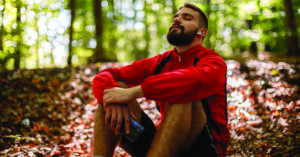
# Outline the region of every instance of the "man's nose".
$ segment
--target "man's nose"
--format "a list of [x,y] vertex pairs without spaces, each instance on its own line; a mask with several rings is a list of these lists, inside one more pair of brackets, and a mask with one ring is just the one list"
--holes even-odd
[[181,24],[181,18],[178,16],[174,18],[173,21],[174,25],[176,22],[177,24]]

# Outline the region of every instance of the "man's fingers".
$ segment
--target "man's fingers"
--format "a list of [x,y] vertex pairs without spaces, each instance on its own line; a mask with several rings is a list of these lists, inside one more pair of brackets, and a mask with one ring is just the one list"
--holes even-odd
[[109,108],[106,112],[105,118],[105,122],[106,124],[110,124],[111,115],[111,111]]
[[106,94],[111,90],[109,89],[105,89],[104,92],[104,94]]
[[123,108],[123,112],[126,114],[124,114],[125,128],[126,134],[129,134],[130,132],[130,122],[129,113],[128,115],[129,109],[127,108]]
[[109,94],[104,94],[103,99],[103,101],[106,101],[110,99],[111,95]]
[[138,116],[137,118],[131,110],[130,112],[130,116],[137,121],[138,121]]
[[117,107],[117,116],[118,114],[117,118],[115,132],[116,135],[119,135],[120,134],[120,130],[122,123],[122,121],[123,117],[122,112],[120,107]]
[[[130,111],[127,105],[121,104],[108,104],[104,103],[104,105],[107,105],[106,115],[105,116],[105,120],[106,124],[110,125],[110,127],[113,131],[114,129],[115,134],[118,135],[120,134],[121,130],[124,127],[126,135],[130,133]],[[123,126],[124,125],[126,126]]]
[[112,102],[103,101],[103,106],[105,110],[106,111],[108,107],[111,103]]
[[111,103],[111,98],[105,95],[104,94],[103,99],[104,108],[106,111],[107,105]]
[[116,117],[117,117],[116,112],[112,112],[111,121],[110,120],[111,129],[114,130],[115,129]]

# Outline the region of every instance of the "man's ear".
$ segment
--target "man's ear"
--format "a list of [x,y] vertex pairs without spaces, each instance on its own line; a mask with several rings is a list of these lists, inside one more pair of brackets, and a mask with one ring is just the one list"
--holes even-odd
[[199,28],[197,34],[197,35],[202,37],[206,36],[207,32],[207,29],[203,28]]

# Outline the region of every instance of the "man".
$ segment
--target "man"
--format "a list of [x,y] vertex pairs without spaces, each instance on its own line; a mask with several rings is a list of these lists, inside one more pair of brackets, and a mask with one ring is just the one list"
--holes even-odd
[[[119,144],[122,148],[133,156],[167,157],[180,156],[225,156],[230,136],[227,127],[226,78],[226,65],[223,59],[215,52],[202,46],[202,42],[207,33],[208,23],[206,15],[196,6],[186,2],[173,17],[173,23],[169,30],[167,37],[170,44],[174,45],[174,49],[153,57],[134,62],[130,65],[121,68],[107,69],[100,72],[93,80],[93,92],[95,96],[100,104],[96,112],[94,156],[112,156],[116,145]],[[152,121],[142,110],[135,99],[140,97],[144,97],[149,100],[153,100],[157,101],[162,118],[162,122],[157,130]],[[130,132],[129,125],[129,116],[134,118],[146,128],[137,141],[132,142],[125,138],[120,131],[122,120],[125,124],[126,135]]]

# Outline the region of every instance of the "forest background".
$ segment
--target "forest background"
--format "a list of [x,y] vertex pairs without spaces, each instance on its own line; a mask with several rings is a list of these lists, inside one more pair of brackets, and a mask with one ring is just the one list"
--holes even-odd
[[214,49],[226,59],[233,58],[265,57],[260,53],[267,52],[274,60],[287,59],[296,59],[290,56],[300,56],[299,48],[300,20],[300,0],[179,0],[56,0],[0,0],[0,69],[29,69],[85,65],[92,63],[111,61],[130,62],[161,53],[171,48],[166,39],[166,33],[172,22],[172,17],[179,7],[185,2],[191,2],[196,4],[207,13],[209,20],[209,31],[203,45],[208,48]]
[[[0,0],[0,116],[0,156],[91,156],[93,139],[94,115],[97,104],[92,92],[92,81],[95,75],[103,69],[123,66],[133,61],[156,55],[172,48],[166,39],[166,34],[172,22],[172,18],[177,9],[186,2],[195,3],[207,13],[209,21],[209,31],[203,45],[208,48],[213,49],[224,57],[227,64],[227,88],[228,126],[231,136],[227,156],[300,156],[300,53],[299,49],[300,19],[300,0],[141,0]],[[156,110],[155,102],[142,99],[138,100],[144,110],[155,123],[160,122],[160,113]],[[114,157],[130,156],[121,149],[117,148]]]

